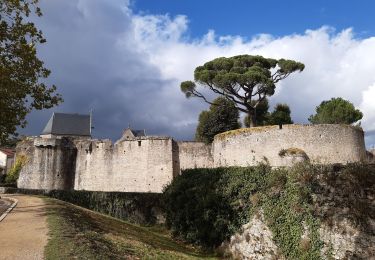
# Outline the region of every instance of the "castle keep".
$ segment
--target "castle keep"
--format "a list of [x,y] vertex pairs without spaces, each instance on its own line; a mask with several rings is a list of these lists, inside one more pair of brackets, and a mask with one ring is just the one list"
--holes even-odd
[[99,140],[78,136],[54,136],[53,134],[42,137],[30,137],[21,142],[17,148],[17,156],[26,156],[26,163],[20,173],[18,187],[30,189],[66,189],[100,191],[141,192],[162,192],[163,188],[167,184],[184,169],[235,166],[248,166],[255,165],[260,162],[267,162],[272,166],[289,166],[297,161],[308,160],[314,163],[345,163],[364,161],[366,157],[366,152],[363,131],[355,127],[344,125],[283,125],[240,129],[223,133],[216,136],[212,145],[208,145],[198,142],[177,142],[170,137],[154,136],[147,136],[143,134],[125,131],[121,139],[113,144],[111,140]]

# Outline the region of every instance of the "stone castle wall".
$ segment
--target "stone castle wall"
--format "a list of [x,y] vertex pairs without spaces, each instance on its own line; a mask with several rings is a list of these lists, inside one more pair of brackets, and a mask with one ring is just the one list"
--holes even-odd
[[366,160],[366,154],[363,131],[354,127],[345,125],[283,125],[281,129],[277,126],[270,126],[235,130],[223,133],[216,136],[213,144],[215,167],[236,166],[250,166],[262,161],[267,161],[273,166],[289,166],[293,161],[294,157],[287,154],[281,156],[281,151],[293,150],[303,152],[307,155],[307,159],[314,163],[321,163],[325,164],[332,163],[346,163],[362,161]]
[[77,152],[76,178],[75,179],[74,189],[79,190],[104,191],[139,192],[160,192],[165,184],[169,183],[173,178],[172,139],[167,137],[158,137],[156,138],[142,138],[135,140],[123,140],[114,144],[109,140],[83,140],[76,142]]
[[23,141],[22,143],[17,146],[16,155],[25,155],[27,162],[22,168],[18,182],[18,188],[39,189],[58,189],[67,190],[72,189],[75,177],[75,173],[76,151],[74,145],[67,139],[50,139],[36,138]]
[[212,168],[214,164],[214,161],[212,153],[212,146],[205,144],[201,142],[177,142],[178,147],[179,161],[179,166],[180,170],[195,168]]
[[375,149],[370,149],[368,152],[368,159],[370,163],[375,163]]
[[363,131],[350,126],[338,125],[316,125],[312,126],[294,125],[284,125],[280,130],[278,126],[262,127],[230,131],[216,136],[212,146],[197,142],[177,142],[169,137],[143,137],[127,140],[120,140],[114,144],[109,140],[75,139],[31,138],[22,142],[17,148],[17,155],[24,154],[29,159],[21,171],[18,183],[19,188],[40,189],[68,189],[98,191],[142,192],[162,192],[163,188],[167,184],[184,169],[193,168],[203,168],[233,166],[245,166],[254,165],[262,161],[267,161],[272,166],[289,166],[293,164],[295,156],[281,156],[279,152],[290,148],[303,151],[310,161],[317,163],[344,163],[362,161],[366,160],[366,154]]

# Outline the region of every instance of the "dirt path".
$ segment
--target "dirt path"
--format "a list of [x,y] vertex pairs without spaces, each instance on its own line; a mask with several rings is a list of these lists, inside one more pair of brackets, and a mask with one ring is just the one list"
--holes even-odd
[[[43,200],[36,197],[20,195],[9,195],[9,196],[17,199],[19,204],[10,212],[4,220],[0,222],[0,259],[8,260],[17,259],[43,259],[44,248],[47,243],[47,235],[48,231],[46,219],[45,204]],[[7,197],[7,195],[2,195],[2,197]]]

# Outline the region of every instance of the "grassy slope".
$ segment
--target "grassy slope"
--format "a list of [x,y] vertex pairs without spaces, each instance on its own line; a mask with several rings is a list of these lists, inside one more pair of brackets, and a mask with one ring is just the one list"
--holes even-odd
[[148,228],[135,225],[122,221],[54,199],[45,198],[49,206],[47,211],[48,217],[48,223],[50,231],[50,239],[45,250],[45,255],[46,259],[200,259],[204,258],[209,259],[216,259],[205,254],[194,248],[185,245],[179,242],[174,241],[166,230],[162,228]]

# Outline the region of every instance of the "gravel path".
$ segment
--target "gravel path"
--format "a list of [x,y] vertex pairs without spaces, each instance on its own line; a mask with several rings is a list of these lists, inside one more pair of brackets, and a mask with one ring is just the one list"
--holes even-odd
[[[35,259],[43,259],[44,248],[47,243],[48,236],[47,235],[48,231],[46,219],[45,205],[44,201],[40,198],[30,196],[18,195],[9,195],[9,196],[17,199],[19,204],[8,214],[4,220],[0,222],[0,259],[8,260],[19,259],[21,260],[26,259],[34,260]],[[5,199],[8,195],[0,195]]]

